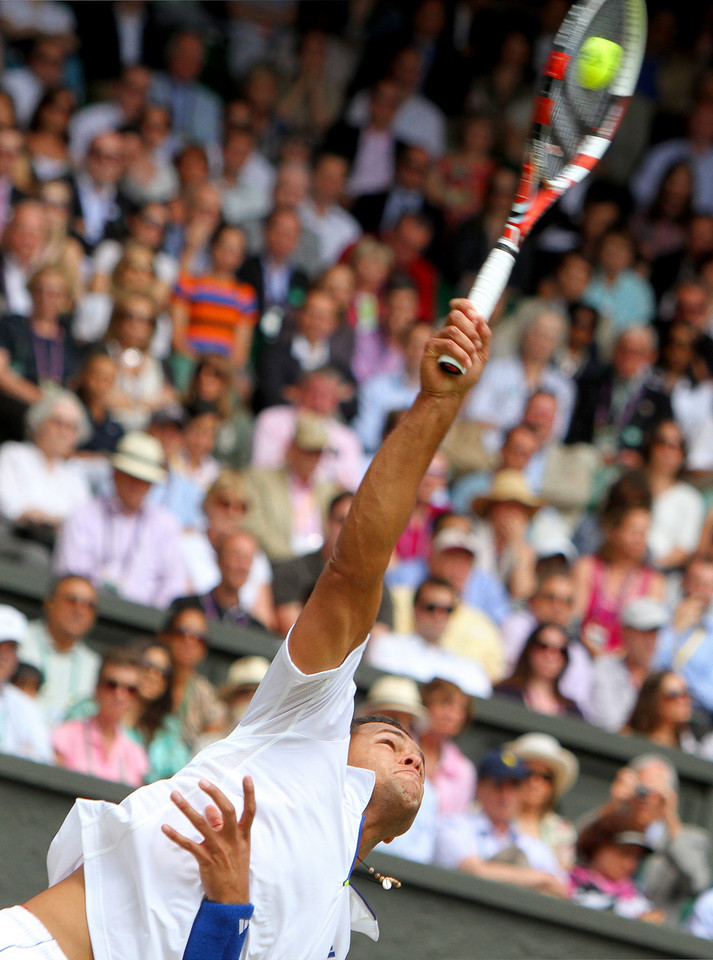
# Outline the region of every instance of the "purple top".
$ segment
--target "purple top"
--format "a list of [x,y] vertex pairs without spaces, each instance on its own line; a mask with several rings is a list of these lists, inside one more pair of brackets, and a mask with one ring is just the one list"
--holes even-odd
[[180,528],[174,517],[162,507],[145,501],[140,511],[134,514],[124,513],[116,496],[111,498],[97,497],[82,505],[69,516],[57,541],[54,559],[54,572],[59,575],[70,572],[89,578],[97,587],[116,591],[123,599],[164,609],[175,598],[187,592],[187,580],[180,547]]

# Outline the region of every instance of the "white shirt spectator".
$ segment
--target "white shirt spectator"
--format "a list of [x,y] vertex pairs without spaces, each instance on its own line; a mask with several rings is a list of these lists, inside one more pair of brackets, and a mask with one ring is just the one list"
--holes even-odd
[[[433,159],[440,158],[446,151],[446,118],[442,111],[429,99],[419,94],[412,94],[403,103],[396,112],[393,124],[393,130],[398,139],[410,145],[422,146]],[[347,123],[362,127],[367,121],[369,113],[369,92],[365,90],[356,94],[349,107],[346,116]]]
[[[240,811],[242,807],[242,778],[248,774],[262,786],[259,812],[254,825],[250,893],[256,910],[250,928],[247,958],[282,956],[344,959],[349,951],[351,903],[358,896],[347,883],[358,846],[363,813],[376,783],[373,771],[348,767],[349,728],[353,712],[354,674],[364,649],[362,644],[336,669],[305,676],[290,661],[287,641],[279,650],[240,724],[227,739],[208,746],[175,777],[140,788],[119,804],[78,799],[51,846],[48,859],[49,883],[56,883],[84,862],[87,885],[87,920],[93,945],[112,943],[112,960],[135,960],[147,942],[166,960],[180,960],[203,893],[195,860],[161,836],[161,824],[168,823],[183,832],[186,828],[184,816],[169,802],[174,788],[202,810],[199,780],[210,775]],[[319,863],[309,880],[309,896],[305,896],[305,863]],[[378,934],[372,913],[369,929],[358,927],[375,939]],[[151,910],[146,910],[146,896],[151,895]],[[120,923],[123,936],[115,938]],[[91,894],[101,888],[102,897]]]
[[26,127],[29,123],[45,91],[43,85],[35,73],[27,67],[18,67],[4,72],[1,83],[3,88],[12,98],[18,122],[21,126]]
[[[520,422],[532,390],[527,383],[522,362],[517,356],[495,358],[489,362],[479,382],[466,399],[463,412],[466,419],[490,424],[500,431],[505,431]],[[574,400],[574,386],[554,368],[545,369],[537,388],[554,394],[557,399],[557,411],[552,438],[561,439],[569,426]]]
[[4,277],[6,308],[7,313],[26,317],[30,315],[33,307],[32,299],[27,287],[31,271],[27,271],[11,254],[7,254],[4,259]]
[[36,701],[51,728],[65,720],[68,711],[78,702],[93,696],[101,662],[100,656],[81,641],[74,643],[71,648],[63,651],[57,650],[43,620],[37,620],[29,623],[26,638],[20,646],[18,654],[20,660],[33,665],[43,672],[44,682]]
[[491,820],[482,812],[463,814],[445,818],[441,823],[438,833],[434,861],[436,865],[455,870],[464,860],[472,856],[488,861],[505,849],[515,846],[525,854],[531,868],[549,873],[562,880],[564,874],[551,848],[538,839],[523,833],[512,822],[505,834],[496,831]]
[[49,731],[38,706],[32,698],[9,683],[0,686],[0,752],[11,754],[42,763],[54,763],[54,756]]
[[227,222],[231,224],[240,224],[245,221],[266,216],[270,211],[272,204],[272,196],[276,175],[275,169],[270,162],[257,151],[253,151],[247,159],[235,181],[231,182],[221,181],[218,185],[221,192],[223,213]]
[[353,198],[366,194],[387,190],[394,182],[394,134],[388,131],[366,129],[362,131],[347,183],[346,190],[349,196]]
[[586,716],[587,720],[613,733],[618,733],[627,722],[636,702],[639,691],[632,681],[631,674],[620,657],[612,655],[602,655],[594,661],[590,709]]
[[437,677],[451,681],[471,696],[488,697],[492,691],[491,683],[483,667],[474,660],[461,656],[429,642],[416,633],[408,634],[389,633],[372,639],[367,652],[367,660],[371,665],[388,673],[411,677],[421,683],[426,683]]
[[692,554],[698,545],[705,517],[705,508],[702,496],[693,486],[684,482],[677,482],[667,490],[653,499],[652,518],[648,539],[648,545],[653,560],[657,564],[677,548]]
[[303,224],[318,236],[320,247],[320,266],[323,271],[336,263],[344,250],[349,246],[357,241],[362,234],[362,230],[357,220],[347,211],[337,204],[332,204],[321,215],[317,210],[312,200],[307,198],[300,207],[300,217]]
[[78,506],[89,499],[91,494],[84,474],[79,463],[72,461],[57,461],[49,468],[46,458],[33,443],[7,441],[0,449],[0,513],[9,520],[17,521],[26,510],[39,509],[48,515],[64,519]]

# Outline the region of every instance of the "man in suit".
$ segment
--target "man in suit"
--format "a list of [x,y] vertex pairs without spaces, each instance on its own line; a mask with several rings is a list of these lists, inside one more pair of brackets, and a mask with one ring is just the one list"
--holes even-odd
[[287,208],[275,207],[265,222],[264,249],[262,255],[247,257],[239,272],[239,278],[253,286],[257,293],[260,313],[271,307],[285,308],[302,302],[308,283],[306,274],[295,265],[294,258],[299,240],[301,228],[300,219],[295,211]]
[[615,342],[611,364],[596,378],[578,382],[578,391],[566,443],[593,442],[607,454],[612,455],[618,450],[639,451],[645,437],[659,421],[673,417],[670,400],[652,369],[656,353],[655,334],[650,326],[632,327],[620,335]]
[[117,239],[123,235],[127,216],[131,207],[129,200],[120,190],[119,184],[123,171],[123,145],[120,133],[108,131],[95,137],[91,142],[83,168],[72,181],[73,192],[72,211],[75,231],[90,253],[103,239]]
[[337,305],[330,292],[314,287],[306,296],[304,304],[297,313],[294,325],[284,323],[277,341],[264,347],[257,360],[256,369],[256,387],[253,397],[253,405],[256,412],[277,404],[285,404],[285,388],[295,385],[307,372],[328,365],[335,368],[346,381],[352,382],[350,366],[353,339],[337,334],[338,322]]
[[356,126],[340,121],[327,132],[322,148],[325,153],[337,154],[346,158],[350,166],[346,192],[353,198],[367,194],[389,189],[393,182],[396,160],[396,154],[399,143],[393,128],[394,119],[402,100],[402,93],[395,81],[385,78],[375,84],[370,94],[368,118],[362,127]]
[[385,234],[392,230],[404,214],[418,214],[427,218],[433,226],[433,238],[429,253],[438,248],[443,224],[442,212],[427,200],[425,193],[426,179],[431,168],[431,159],[425,149],[419,146],[406,146],[399,149],[394,184],[390,189],[360,196],[356,201],[352,211],[365,232]]
[[[77,30],[80,40],[82,64],[86,80],[89,84],[118,77],[123,69],[139,64],[155,67],[159,67],[164,38],[155,20],[155,7],[146,0],[113,0],[113,2],[95,3],[81,3],[74,5],[73,11],[77,19]],[[101,43],[97,43],[97,38],[101,38]]]

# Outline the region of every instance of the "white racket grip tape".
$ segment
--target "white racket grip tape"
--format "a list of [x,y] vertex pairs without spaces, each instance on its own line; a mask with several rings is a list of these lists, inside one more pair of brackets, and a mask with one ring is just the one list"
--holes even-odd
[[[473,304],[477,311],[489,322],[493,312],[507,284],[516,259],[516,251],[496,245],[492,250],[481,268],[467,297]],[[444,371],[453,374],[463,374],[467,371],[460,361],[447,355],[443,355],[438,358],[438,363]]]

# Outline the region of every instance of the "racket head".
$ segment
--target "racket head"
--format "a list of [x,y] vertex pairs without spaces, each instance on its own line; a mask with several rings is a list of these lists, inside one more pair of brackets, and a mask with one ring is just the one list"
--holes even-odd
[[[570,8],[556,35],[543,73],[540,93],[536,100],[530,142],[530,161],[536,169],[539,181],[547,186],[556,186],[562,177],[573,183],[568,167],[584,154],[584,148],[595,149],[594,163],[601,158],[621,122],[638,80],[646,41],[647,19],[645,0],[581,0]],[[603,89],[587,88],[580,83],[578,61],[584,45],[593,38],[602,38],[621,47],[621,59],[612,79]]]

